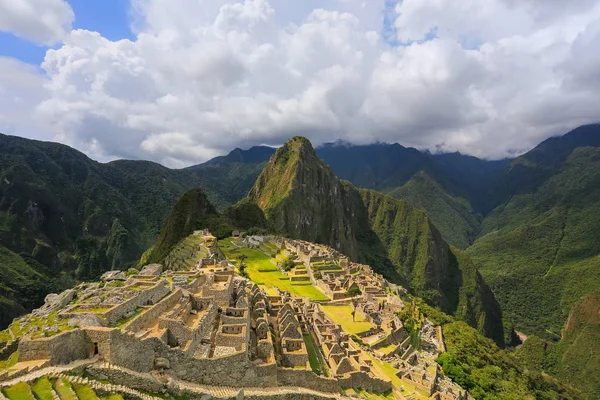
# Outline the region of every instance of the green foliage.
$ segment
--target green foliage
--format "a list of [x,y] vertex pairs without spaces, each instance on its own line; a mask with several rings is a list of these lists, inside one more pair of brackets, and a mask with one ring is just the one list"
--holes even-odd
[[[266,221],[264,213],[257,204],[246,200],[242,200],[233,206],[227,208],[225,214],[229,220],[232,226],[242,230],[257,230],[266,227]],[[255,234],[254,232],[249,234]]]
[[218,238],[223,238],[228,237],[231,233],[231,228],[226,221],[216,210],[211,204],[201,189],[197,188],[185,193],[176,203],[173,207],[167,219],[155,244],[152,252],[148,259],[149,262],[161,262],[178,243],[190,235],[196,230],[207,229]]
[[457,321],[443,325],[443,332],[447,352],[440,355],[437,360],[442,367],[445,374],[470,392],[473,397],[478,400],[497,399],[570,399],[580,399],[584,398],[581,394],[561,384],[549,377],[525,368],[514,355],[498,348],[492,341],[482,336],[475,330],[463,322]]
[[484,222],[484,234],[468,251],[475,261],[505,310],[507,321],[521,331],[549,339],[559,338],[562,326],[572,306],[578,299],[599,287],[600,277],[600,243],[596,239],[600,234],[600,148],[582,148],[576,150],[559,166],[554,166],[556,172],[538,186],[534,192],[516,195],[505,205],[495,210]]
[[456,248],[449,247],[424,213],[407,203],[373,191],[360,190],[367,209],[372,228],[387,249],[387,253],[401,279],[417,296],[468,323],[496,341],[501,347],[504,343],[504,332],[500,307],[472,261],[465,253]]
[[600,315],[598,311],[600,307],[600,288],[576,303],[569,316],[568,321],[563,330],[563,339],[559,342],[551,342],[535,336],[529,336],[516,353],[520,360],[530,368],[540,370],[557,376],[569,383],[583,390],[592,399],[600,398],[600,382],[597,378],[600,374],[600,354],[596,351],[600,338]]
[[281,264],[281,268],[285,271],[288,272],[292,270],[294,268],[295,264],[295,263],[294,259],[290,257],[291,258],[284,258]]
[[406,184],[388,193],[393,197],[404,200],[417,207],[422,209],[440,231],[445,239],[451,244],[463,249],[468,247],[478,232],[481,218],[466,199],[452,195],[441,185],[424,172],[416,173]]

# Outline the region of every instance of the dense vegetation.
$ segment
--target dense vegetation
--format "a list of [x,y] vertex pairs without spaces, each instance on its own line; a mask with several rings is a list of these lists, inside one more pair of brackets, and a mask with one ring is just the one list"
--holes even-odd
[[442,367],[445,374],[470,392],[473,397],[478,400],[518,400],[525,399],[534,400],[543,399],[564,400],[587,399],[585,395],[553,378],[540,372],[526,363],[513,352],[499,348],[493,341],[481,335],[477,330],[462,322],[424,303],[421,299],[411,297],[404,300],[413,304],[409,309],[412,314],[399,316],[414,326],[421,319],[414,316],[424,316],[437,325],[441,325],[443,333],[446,351],[439,356],[437,361]]
[[581,389],[592,399],[600,398],[600,353],[596,350],[600,339],[600,288],[585,297],[575,304],[563,330],[563,340],[559,342],[548,341],[536,336],[529,337],[517,352],[517,355],[527,366],[555,375]]
[[[479,266],[483,275],[503,306],[508,321],[519,330],[550,339],[560,338],[560,331],[573,305],[577,300],[600,286],[600,215],[600,148],[585,147],[574,150],[560,166],[532,192],[516,194],[505,204],[495,210],[484,220],[482,236],[468,251]],[[517,159],[518,165],[528,162],[529,158]]]
[[496,299],[470,259],[465,253],[448,245],[443,239],[440,233],[423,212],[407,203],[374,191],[362,190],[361,193],[368,212],[371,227],[386,247],[388,255],[404,282],[407,282],[417,296],[466,322],[494,340],[500,345],[504,344],[504,333],[502,323],[502,314]]
[[185,193],[181,198],[177,200],[165,222],[158,238],[149,256],[147,261],[151,263],[162,262],[164,259],[179,242],[189,236],[196,230],[207,229],[218,238],[222,238],[230,236],[231,232],[231,228],[225,217],[219,214],[207,198],[201,189],[197,188]]

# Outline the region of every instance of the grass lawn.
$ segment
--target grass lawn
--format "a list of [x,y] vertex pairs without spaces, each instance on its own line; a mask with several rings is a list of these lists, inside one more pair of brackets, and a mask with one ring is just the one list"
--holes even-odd
[[112,395],[106,396],[101,398],[101,400],[123,400],[123,397],[119,394],[110,394]]
[[47,377],[42,377],[36,381],[30,386],[37,400],[53,400],[53,390],[51,382],[49,381]]
[[241,248],[237,248],[231,243],[231,239],[219,240],[219,245],[229,260],[237,264],[241,254],[248,257],[243,261],[247,266],[246,270],[251,280],[260,285],[267,287],[275,287],[289,292],[293,295],[304,297],[314,300],[328,300],[328,297],[313,285],[310,281],[304,282],[291,282],[288,276],[279,271],[276,265],[271,262],[271,258],[260,251],[255,249]]
[[90,386],[83,384],[76,383],[72,383],[72,387],[80,400],[98,400],[98,397]]
[[312,337],[311,334],[304,334],[303,337],[307,350],[309,358],[309,361],[312,371],[319,375],[323,375],[323,369],[321,364],[319,360],[319,357],[317,353],[317,346]]
[[4,393],[6,397],[10,400],[35,400],[30,391],[30,388],[28,384],[24,382],[20,382],[16,384],[4,389]]
[[341,325],[342,329],[348,333],[355,334],[367,331],[375,326],[371,323],[365,320],[360,314],[356,313],[355,321],[353,321],[352,313],[353,311],[353,307],[349,305],[344,305],[340,306],[321,306],[322,310],[337,324]]
[[388,344],[390,345],[383,346],[376,349],[374,350],[376,351],[383,352],[381,353],[387,354],[394,350],[395,350],[398,345],[396,344]]
[[60,396],[61,400],[78,400],[77,396],[71,387],[69,381],[64,378],[60,378],[55,381],[54,388],[58,395]]

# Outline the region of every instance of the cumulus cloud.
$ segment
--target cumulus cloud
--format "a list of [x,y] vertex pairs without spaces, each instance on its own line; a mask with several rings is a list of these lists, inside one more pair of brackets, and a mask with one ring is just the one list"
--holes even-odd
[[7,57],[0,57],[0,132],[7,134],[17,135],[48,140],[52,139],[52,134],[48,132],[43,122],[38,118],[32,118],[37,106],[48,97],[44,87],[46,80],[45,76],[33,66]]
[[44,87],[49,96],[37,105],[35,114],[49,126],[57,139],[83,149],[96,158],[147,158],[173,166],[190,165],[237,147],[265,144],[278,145],[296,133],[307,136],[317,144],[342,138],[353,143],[388,141],[425,149],[462,152],[495,159],[527,150],[544,138],[598,118],[597,105],[600,100],[600,60],[594,47],[600,38],[600,5],[595,1],[479,0],[380,0],[243,0],[133,0],[135,40],[111,41],[92,31],[72,30],[60,48],[49,50],[41,67],[48,77]]
[[74,13],[69,4],[64,0],[0,0],[0,30],[9,32],[19,37],[44,45],[51,45],[61,41],[69,33],[74,17]]

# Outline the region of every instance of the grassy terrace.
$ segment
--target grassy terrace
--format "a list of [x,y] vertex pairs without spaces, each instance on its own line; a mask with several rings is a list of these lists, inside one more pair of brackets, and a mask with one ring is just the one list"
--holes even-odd
[[321,308],[334,322],[340,325],[344,331],[351,334],[355,334],[367,331],[375,326],[371,323],[365,320],[360,314],[356,313],[355,321],[353,321],[352,313],[353,309],[351,305],[331,306],[326,306],[322,305]]
[[309,361],[312,371],[319,375],[325,375],[326,373],[321,363],[318,347],[313,338],[311,334],[304,334],[303,337],[309,357]]
[[314,287],[310,281],[302,282],[291,282],[288,276],[279,271],[276,265],[271,261],[272,259],[259,250],[253,249],[235,247],[232,243],[232,239],[224,239],[219,241],[219,245],[228,259],[233,263],[237,265],[239,257],[244,254],[248,257],[243,261],[247,266],[246,270],[251,280],[262,286],[269,287],[275,287],[289,292],[294,295],[308,298],[312,300],[328,300],[328,297],[315,287]]

